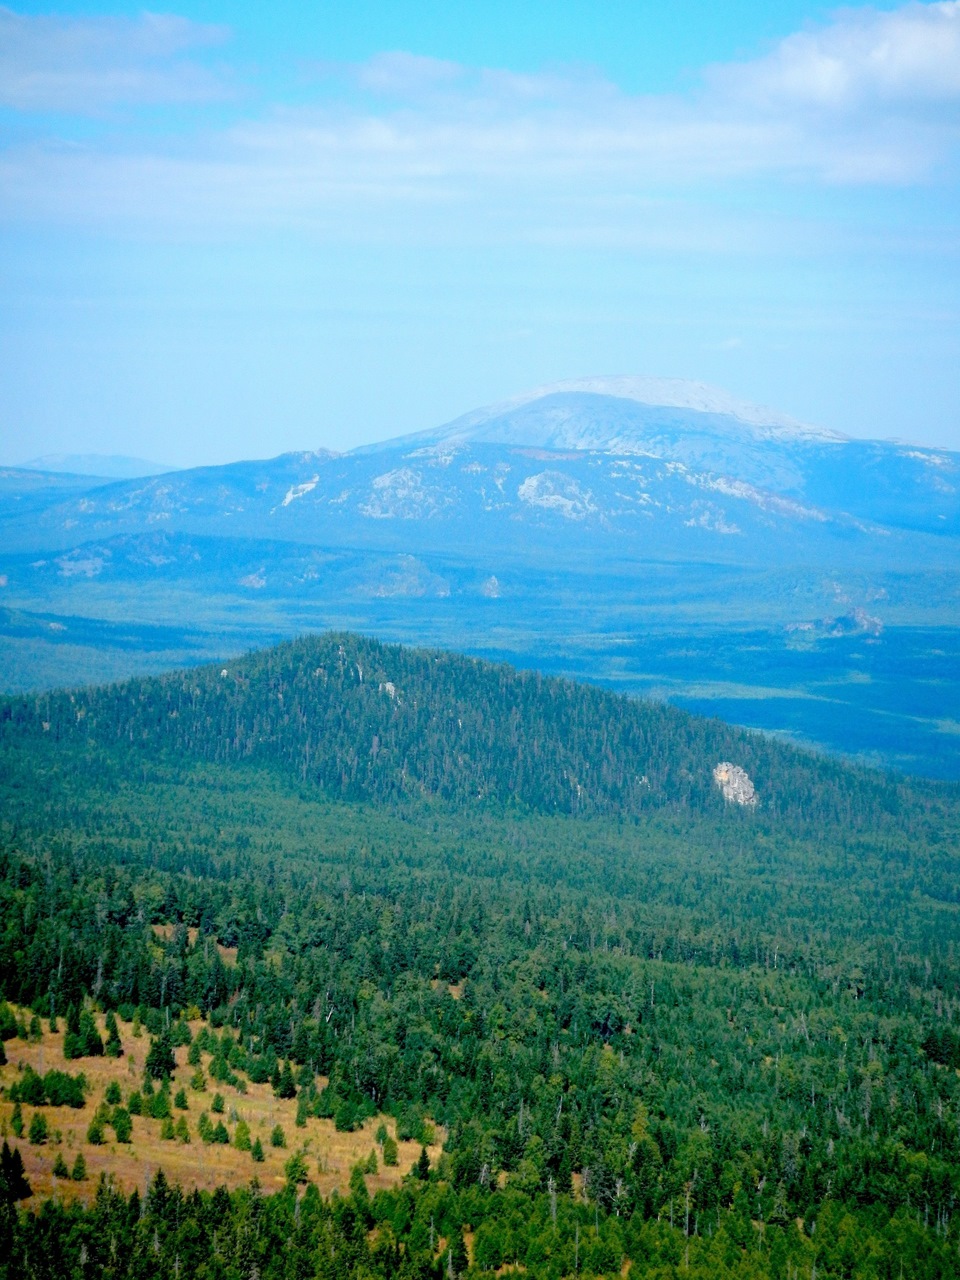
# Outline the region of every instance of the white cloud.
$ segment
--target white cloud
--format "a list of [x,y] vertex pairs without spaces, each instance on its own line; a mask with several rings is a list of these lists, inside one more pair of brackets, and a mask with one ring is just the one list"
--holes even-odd
[[892,12],[879,12],[870,8],[841,10],[832,24],[821,30],[800,32],[782,40],[769,55],[756,61],[714,69],[709,79],[720,93],[766,109],[787,110],[801,105],[838,113],[864,108],[916,107],[960,103],[960,0],[948,0],[942,3],[913,3]]
[[222,96],[222,87],[206,69],[180,58],[184,53],[223,41],[227,34],[224,28],[198,24],[176,16],[145,13],[135,19],[115,18],[69,18],[24,15],[0,6],[0,104],[22,111],[52,111],[94,113],[118,103],[192,103]]
[[[592,71],[574,70],[535,75],[465,67],[407,53],[385,53],[347,72],[351,89],[317,107],[278,108],[189,144],[104,146],[36,144],[0,156],[0,197],[9,217],[163,222],[215,232],[228,226],[295,224],[336,236],[403,235],[413,226],[425,238],[501,233],[542,243],[667,244],[762,244],[756,218],[703,214],[695,222],[654,199],[664,189],[691,191],[749,180],[861,184],[907,183],[927,178],[957,146],[960,91],[960,0],[881,13],[868,9],[842,11],[824,28],[792,35],[754,62],[710,68],[700,91],[687,97],[627,95]],[[0,64],[0,91],[29,100],[24,66],[47,67],[66,102],[84,73],[173,76],[167,90],[173,95],[180,52],[221,37],[222,32],[172,18],[93,22],[24,19],[0,10],[0,25],[21,32]],[[122,87],[103,77],[101,99]],[[19,65],[21,80],[12,79],[6,63]]]

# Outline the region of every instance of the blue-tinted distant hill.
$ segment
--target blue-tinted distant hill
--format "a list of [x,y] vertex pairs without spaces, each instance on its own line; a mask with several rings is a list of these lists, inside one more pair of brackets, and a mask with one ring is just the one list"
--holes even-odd
[[[170,663],[324,627],[342,627],[409,642],[442,644],[648,692],[879,761],[960,771],[960,683],[947,634],[960,623],[960,455],[888,441],[860,441],[806,425],[695,383],[607,377],[555,385],[421,433],[338,455],[322,450],[122,480],[9,470],[0,475],[0,606],[30,615],[80,618],[191,633],[191,649],[169,656]],[[58,661],[68,683],[96,670],[95,653],[74,661],[61,633],[52,660],[44,627],[19,626],[0,646],[0,682],[8,689],[49,681]],[[692,637],[697,664],[665,659],[657,634]],[[134,653],[126,648],[102,673],[137,671]],[[750,653],[738,658],[732,636],[750,633]],[[83,637],[109,633],[84,624]],[[153,653],[145,670],[168,660]]]

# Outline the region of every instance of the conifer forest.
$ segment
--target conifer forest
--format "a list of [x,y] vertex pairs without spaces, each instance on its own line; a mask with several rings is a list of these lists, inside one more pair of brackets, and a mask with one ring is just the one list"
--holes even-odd
[[[873,772],[672,708],[445,653],[386,646],[349,634],[323,635],[194,670],[87,689],[0,700],[0,1277],[261,1280],[487,1280],[515,1272],[537,1280],[600,1277],[910,1280],[960,1276],[960,792],[956,785]],[[712,775],[721,760],[743,768],[757,790],[754,805],[726,801]],[[356,1153],[332,1187],[318,1133]],[[181,1175],[223,1151],[230,1174],[214,1187]],[[244,1099],[260,1098],[286,1120],[273,1126],[243,1117]],[[141,1158],[134,1183],[109,1170],[115,1152]],[[148,1132],[170,1160],[143,1156]]]

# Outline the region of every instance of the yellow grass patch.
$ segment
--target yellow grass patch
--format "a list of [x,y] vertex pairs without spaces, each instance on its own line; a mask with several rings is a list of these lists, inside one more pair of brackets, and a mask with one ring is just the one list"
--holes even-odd
[[[187,1063],[188,1047],[175,1049],[177,1068],[171,1084],[171,1098],[183,1086],[190,1106],[186,1113],[172,1106],[173,1119],[185,1115],[192,1139],[189,1145],[160,1138],[161,1121],[143,1116],[132,1116],[133,1131],[131,1144],[112,1143],[113,1129],[105,1125],[103,1146],[87,1142],[88,1127],[111,1081],[119,1082],[124,1107],[130,1094],[142,1086],[144,1062],[151,1042],[148,1032],[134,1038],[132,1027],[117,1020],[124,1052],[122,1058],[63,1058],[63,1023],[56,1034],[46,1029],[38,1044],[15,1039],[4,1042],[9,1064],[0,1069],[0,1133],[20,1151],[35,1197],[27,1205],[56,1193],[64,1199],[92,1199],[101,1173],[107,1173],[124,1192],[143,1190],[159,1169],[186,1190],[244,1186],[256,1176],[267,1193],[281,1188],[285,1182],[284,1165],[294,1151],[304,1149],[310,1178],[326,1196],[335,1189],[347,1190],[351,1167],[377,1150],[378,1173],[365,1178],[371,1193],[397,1184],[420,1156],[420,1143],[400,1141],[398,1166],[385,1167],[374,1136],[381,1122],[396,1139],[396,1125],[392,1117],[378,1116],[353,1133],[337,1132],[332,1120],[308,1118],[304,1128],[295,1127],[296,1101],[275,1099],[270,1085],[247,1082],[247,1094],[209,1078],[210,1054],[202,1054],[207,1092],[195,1093],[189,1086],[195,1069]],[[27,1064],[41,1075],[52,1069],[84,1074],[90,1084],[84,1108],[40,1107],[52,1137],[40,1147],[26,1140],[34,1108],[23,1104],[24,1137],[17,1140],[10,1127],[14,1105],[5,1095]],[[233,1140],[235,1117],[248,1123],[252,1142],[259,1138],[266,1158],[256,1164],[249,1153],[221,1144],[203,1144],[197,1129],[200,1113],[205,1110],[214,1124],[222,1118]],[[79,1151],[83,1151],[88,1177],[83,1183],[53,1177],[52,1169],[59,1153],[70,1169]],[[286,1149],[272,1148],[269,1135],[277,1123],[284,1129]],[[428,1148],[432,1164],[439,1158],[444,1136],[438,1127],[434,1145]],[[224,1115],[211,1112],[216,1091],[224,1097]],[[98,1027],[105,1040],[104,1017],[97,1015]],[[190,1023],[194,1036],[204,1023]]]

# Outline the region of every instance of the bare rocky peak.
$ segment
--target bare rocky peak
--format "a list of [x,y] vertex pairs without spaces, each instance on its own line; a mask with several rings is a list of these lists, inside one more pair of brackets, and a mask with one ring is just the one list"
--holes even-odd
[[713,776],[726,801],[744,806],[755,806],[758,802],[753,782],[743,768],[730,762],[722,762],[717,764],[713,772]]

